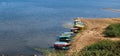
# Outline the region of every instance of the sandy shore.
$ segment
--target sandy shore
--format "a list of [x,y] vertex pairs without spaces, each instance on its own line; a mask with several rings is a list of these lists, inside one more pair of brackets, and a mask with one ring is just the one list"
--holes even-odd
[[81,18],[83,19],[80,18],[81,21],[84,22],[87,27],[88,28],[81,33],[78,33],[76,37],[75,37],[71,47],[69,48],[71,48],[68,52],[67,56],[71,56],[75,51],[77,53],[78,52],[86,46],[87,46],[101,40],[106,39],[116,40],[120,40],[120,38],[105,38],[102,33],[106,27],[112,23],[120,23],[120,18],[93,18],[95,19],[89,18]]

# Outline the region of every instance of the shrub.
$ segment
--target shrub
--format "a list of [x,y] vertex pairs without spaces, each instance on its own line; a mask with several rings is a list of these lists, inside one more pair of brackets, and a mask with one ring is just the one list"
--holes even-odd
[[78,53],[78,56],[120,56],[120,41],[115,41],[117,42],[108,40],[104,40],[99,42],[98,42],[89,46],[84,48],[83,50]]
[[112,24],[107,27],[103,33],[105,36],[110,37],[120,37],[120,23],[115,23],[117,24]]

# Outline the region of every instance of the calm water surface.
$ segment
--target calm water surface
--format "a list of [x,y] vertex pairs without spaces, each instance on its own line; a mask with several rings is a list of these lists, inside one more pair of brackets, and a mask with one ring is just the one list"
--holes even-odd
[[0,0],[0,54],[3,53],[12,55],[13,54],[30,54],[35,53],[37,52],[33,51],[33,48],[40,48],[45,49],[51,47],[56,40],[56,37],[61,33],[65,31],[69,31],[70,30],[62,26],[64,23],[71,22],[73,18],[79,17],[94,18],[114,17],[120,17],[120,12],[111,12],[113,11],[102,10],[102,8],[109,8],[120,9],[120,0]]

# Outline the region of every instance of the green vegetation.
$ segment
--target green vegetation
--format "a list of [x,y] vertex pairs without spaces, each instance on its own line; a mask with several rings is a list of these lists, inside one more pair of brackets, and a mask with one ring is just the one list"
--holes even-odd
[[[103,40],[101,41],[100,41],[96,43],[86,47],[79,52],[72,53],[74,54],[71,56],[120,56],[120,41],[115,41],[107,40]],[[51,51],[50,50],[46,50],[45,52],[45,56],[66,56],[66,51],[59,51],[55,50]]]
[[120,23],[115,23],[117,24],[112,24],[107,27],[103,33],[104,34],[106,35],[104,36],[111,37],[120,37]]
[[[78,54],[74,56],[120,56],[120,41],[113,41],[107,40],[103,40],[101,41],[100,41],[96,43],[86,47],[81,51],[78,53],[76,53]],[[74,54],[73,53],[73,55],[74,55]]]
[[66,55],[66,50],[57,50],[45,49],[38,48],[34,48],[35,51],[38,52],[42,53],[44,56],[66,56],[65,53]]

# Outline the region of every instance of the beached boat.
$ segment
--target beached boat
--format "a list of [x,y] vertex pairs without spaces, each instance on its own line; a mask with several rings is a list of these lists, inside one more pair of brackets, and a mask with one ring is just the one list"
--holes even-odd
[[71,42],[72,40],[72,39],[71,35],[62,35],[58,37],[58,41],[63,42]]
[[83,30],[85,26],[83,22],[79,21],[81,20],[77,18],[75,19],[74,20],[74,28],[80,28],[78,29]]
[[70,45],[70,43],[64,42],[55,42],[54,44],[54,48],[57,49],[64,50],[68,50]]
[[84,25],[82,22],[78,22],[73,26],[76,28],[80,28],[78,29],[83,30],[85,26]]
[[81,30],[78,28],[71,28],[71,30],[70,28],[71,32],[77,33]]
[[65,32],[60,35],[64,36],[68,36],[73,37],[75,36],[75,33],[73,32]]

